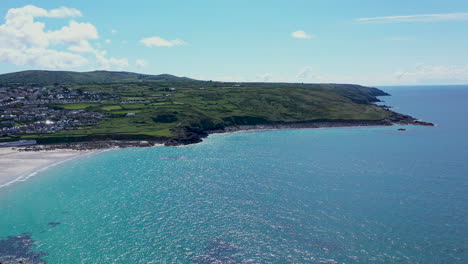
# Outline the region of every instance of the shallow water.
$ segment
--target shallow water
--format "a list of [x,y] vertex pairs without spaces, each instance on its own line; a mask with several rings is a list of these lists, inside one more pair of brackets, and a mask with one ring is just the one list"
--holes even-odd
[[115,150],[53,167],[24,182],[0,190],[0,239],[0,256],[15,253],[40,263],[171,263],[468,263],[466,240],[468,236],[468,141],[466,137],[468,130],[468,87],[384,87],[395,96],[382,98],[389,105],[398,106],[395,110],[437,123],[438,127],[421,127],[405,126],[408,130],[400,133],[396,127],[380,127],[284,130],[213,135],[200,144],[182,147]]

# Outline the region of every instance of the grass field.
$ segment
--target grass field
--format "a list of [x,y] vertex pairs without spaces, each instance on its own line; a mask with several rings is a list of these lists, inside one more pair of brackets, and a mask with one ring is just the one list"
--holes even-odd
[[[198,81],[173,83],[165,82],[118,83],[96,84],[74,84],[66,87],[88,91],[100,91],[118,95],[121,99],[93,104],[70,104],[56,105],[68,109],[83,109],[110,114],[108,118],[104,118],[100,124],[71,131],[62,131],[54,134],[44,135],[40,137],[65,138],[77,138],[85,136],[104,135],[113,135],[175,137],[179,134],[182,128],[191,127],[206,130],[235,125],[243,125],[300,122],[325,119],[330,120],[381,120],[389,116],[392,112],[372,104],[376,100],[375,95],[386,95],[378,89],[355,85],[321,84],[288,84],[248,83],[237,84],[233,83],[203,82]],[[135,117],[127,117],[126,113],[135,113]],[[137,100],[129,103],[123,100]],[[36,136],[27,136],[28,139]]]
[[[292,84],[242,84],[239,88],[233,84],[199,82],[178,84],[162,83],[127,84],[77,85],[72,87],[90,91],[96,90],[116,94],[127,100],[139,100],[151,98],[152,103],[135,103],[107,102],[102,105],[61,105],[66,108],[72,107],[77,109],[90,107],[94,110],[114,114],[112,118],[107,118],[97,126],[77,131],[65,132],[61,134],[142,134],[147,135],[170,136],[177,132],[177,127],[188,126],[196,126],[205,128],[240,124],[261,123],[310,121],[320,119],[373,120],[380,120],[388,116],[390,112],[368,103],[375,100],[374,95],[377,91],[365,87],[349,85],[314,85]],[[170,116],[173,120],[168,123],[155,121],[158,116]],[[118,116],[126,113],[136,113],[135,117]],[[175,87],[175,91],[168,90]]]
[[86,109],[86,108],[90,107],[94,107],[98,105],[99,104],[83,104],[77,103],[79,104],[68,104],[60,105],[63,109],[76,110]]

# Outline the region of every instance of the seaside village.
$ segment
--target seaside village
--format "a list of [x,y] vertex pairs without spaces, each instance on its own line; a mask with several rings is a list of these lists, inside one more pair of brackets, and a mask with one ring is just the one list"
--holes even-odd
[[107,115],[103,113],[91,112],[82,109],[76,110],[52,106],[73,103],[95,103],[103,100],[118,99],[117,95],[100,92],[89,92],[61,87],[48,88],[35,86],[19,86],[17,87],[0,87],[0,136],[14,136],[18,134],[30,134],[53,133],[63,130],[70,130],[82,125],[94,125],[98,123],[100,119]]

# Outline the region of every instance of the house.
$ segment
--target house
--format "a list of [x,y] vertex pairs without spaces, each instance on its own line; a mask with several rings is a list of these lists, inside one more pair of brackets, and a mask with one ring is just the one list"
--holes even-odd
[[126,117],[133,117],[137,115],[134,113],[128,113],[127,112]]
[[0,122],[2,125],[9,126],[14,126],[15,122],[13,121],[2,121]]

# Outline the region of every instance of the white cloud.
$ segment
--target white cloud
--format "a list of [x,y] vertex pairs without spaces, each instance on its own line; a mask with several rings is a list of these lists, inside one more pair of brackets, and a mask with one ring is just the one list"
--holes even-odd
[[261,74],[257,76],[257,79],[262,82],[269,82],[273,81],[274,77],[273,74],[269,73],[263,73],[265,74]]
[[84,40],[93,39],[98,39],[99,37],[97,30],[92,24],[88,23],[78,23],[74,21],[71,21],[68,26],[63,26],[60,30],[48,32],[46,33],[50,41],[55,44],[64,44],[66,45],[79,43]]
[[[94,64],[103,65],[107,67],[117,66],[118,67],[128,66],[128,59],[125,63],[126,59],[106,58],[105,53],[97,50],[90,44],[89,40],[99,39],[99,35],[95,26],[90,23],[80,23],[72,20],[66,26],[54,31],[47,31],[45,23],[34,21],[38,17],[58,18],[75,17],[79,17],[83,14],[77,9],[64,7],[48,10],[31,5],[22,7],[9,9],[5,17],[5,23],[0,25],[0,62],[11,63],[11,64],[37,66],[56,69],[65,68],[77,68]],[[94,55],[95,59],[88,58]],[[87,57],[83,56],[88,53]]]
[[155,46],[160,47],[172,47],[176,46],[187,45],[187,43],[185,41],[177,39],[173,40],[167,40],[157,36],[153,37],[150,37],[142,39],[143,40],[139,41],[147,47],[151,47]]
[[61,7],[57,9],[53,9],[48,12],[48,16],[47,17],[53,18],[57,18],[76,17],[81,17],[82,15],[82,13],[78,10],[73,8]]
[[425,14],[415,15],[393,16],[374,17],[368,18],[360,18],[354,20],[361,23],[382,23],[405,22],[426,22],[445,21],[468,20],[468,13],[448,13],[444,14]]
[[105,43],[109,44],[113,42],[112,41],[111,39],[107,39],[106,38]]
[[332,73],[319,73],[309,66],[302,68],[294,78],[285,78],[280,81],[296,82],[319,83],[349,83],[365,85],[413,85],[436,84],[464,84],[468,83],[468,64],[454,65],[438,65],[418,64],[420,65],[411,66],[404,70],[392,71],[388,71],[387,73],[359,75],[339,75]]
[[394,84],[388,82],[388,78],[385,76],[361,76],[343,75],[339,75],[319,72],[319,71],[310,66],[306,66],[299,71],[293,78],[288,78],[284,81],[292,82],[313,83],[343,83],[352,84],[371,85],[380,84],[378,85],[387,84]]
[[411,69],[404,71],[397,71],[394,75],[396,79],[403,83],[407,83],[411,84],[416,83],[425,83],[429,82],[436,83],[464,83],[468,82],[468,64],[456,65],[433,65],[421,64]]
[[48,11],[42,8],[37,7],[32,5],[28,5],[20,8],[13,8],[8,10],[5,20],[10,21],[10,23],[30,22],[32,18],[37,17],[59,18],[74,17],[81,17],[82,13],[78,10],[73,8],[62,7],[57,9],[53,9]]
[[23,49],[29,46],[45,48],[49,45],[49,40],[47,34],[44,32],[45,24],[43,23],[33,21],[35,17],[45,17],[48,15],[48,11],[44,9],[29,5],[22,8],[10,9],[5,16],[5,24],[0,24],[0,48],[14,48]]
[[299,70],[297,74],[288,76],[274,75],[271,73],[260,74],[255,76],[226,76],[211,78],[203,78],[227,82],[259,82],[257,81],[268,82],[313,83],[341,83],[367,85],[371,86],[390,85],[417,85],[440,84],[468,84],[468,64],[450,65],[438,65],[420,64],[418,65],[410,66],[406,69],[395,71],[390,69],[386,72],[372,74],[368,73],[344,75],[331,72],[321,72],[317,69],[310,66],[306,66]]
[[135,63],[135,65],[139,68],[143,68],[147,66],[148,64],[149,63],[145,60],[141,59],[137,59]]
[[121,69],[129,67],[129,62],[127,58],[116,58],[110,57],[112,58],[106,58],[107,51],[96,51],[95,56],[96,54],[96,57],[97,63],[100,69],[103,69],[108,70],[114,68]]
[[11,63],[17,65],[26,65],[50,68],[55,68],[59,69],[66,68],[76,68],[81,67],[89,63],[88,59],[80,55],[67,52],[62,52],[54,50],[49,49],[37,48],[32,48],[24,50],[12,49],[4,48],[0,48],[0,62],[4,62]]
[[114,29],[113,30],[112,28],[111,33],[114,34],[118,33],[118,30]]
[[302,82],[303,82],[312,77],[313,75],[313,71],[312,67],[308,66],[306,66],[296,75],[296,79]]
[[297,30],[299,31],[295,31],[291,33],[291,35],[293,38],[304,39],[309,39],[313,37],[313,36],[309,34],[302,30]]
[[87,40],[81,40],[79,43],[72,46],[68,47],[68,50],[75,52],[82,53],[94,53],[95,51],[95,50]]

